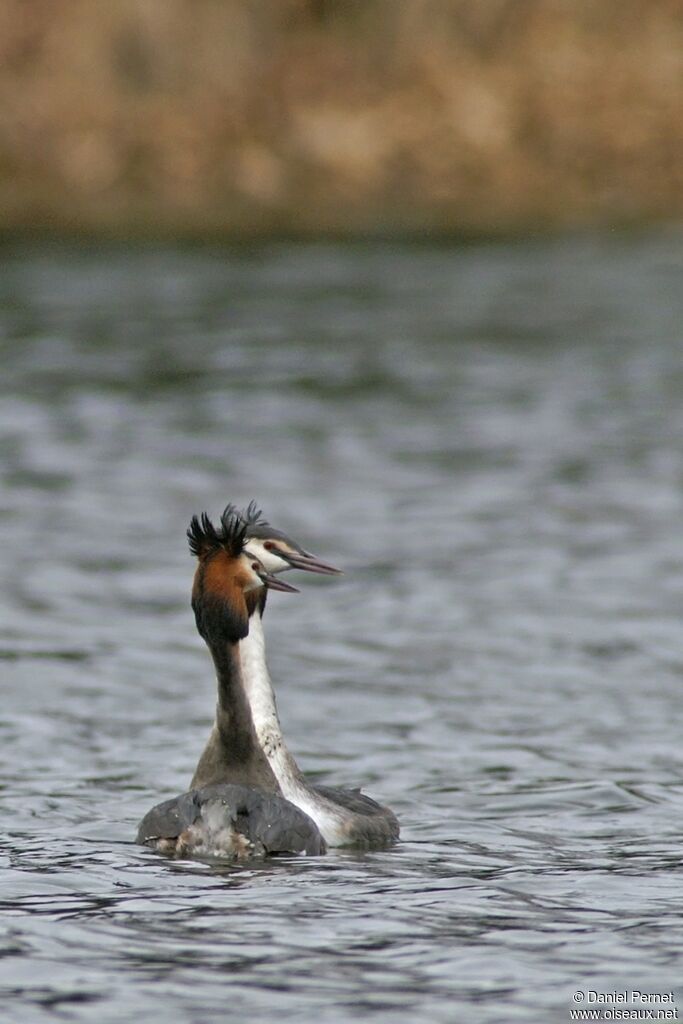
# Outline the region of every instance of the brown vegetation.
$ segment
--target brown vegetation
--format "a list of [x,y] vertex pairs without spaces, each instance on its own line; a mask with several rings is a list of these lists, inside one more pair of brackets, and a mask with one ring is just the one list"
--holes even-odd
[[683,4],[676,0],[328,0],[6,0],[0,7],[0,223],[7,229],[60,229],[195,234],[489,231],[587,223],[620,223],[681,216],[683,206]]

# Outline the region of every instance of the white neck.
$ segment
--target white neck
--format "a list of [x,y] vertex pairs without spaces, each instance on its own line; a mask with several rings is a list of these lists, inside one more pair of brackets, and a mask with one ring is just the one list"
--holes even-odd
[[267,759],[285,798],[309,815],[316,823],[328,845],[338,845],[343,838],[340,828],[344,815],[341,809],[309,787],[294,758],[287,749],[278,717],[275,699],[266,661],[265,644],[261,616],[257,609],[250,618],[249,633],[239,644],[243,683],[259,744]]
[[239,644],[243,683],[251,711],[254,726],[260,746],[264,749],[282,747],[284,743],[275,700],[266,660],[265,649],[265,640],[260,612],[256,610],[250,618],[248,634]]

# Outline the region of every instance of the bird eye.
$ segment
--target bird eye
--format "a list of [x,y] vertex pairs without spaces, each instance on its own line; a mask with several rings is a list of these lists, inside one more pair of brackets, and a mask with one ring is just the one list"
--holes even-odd
[[273,550],[274,546],[273,542],[269,541],[265,541],[263,546],[266,550],[271,551]]

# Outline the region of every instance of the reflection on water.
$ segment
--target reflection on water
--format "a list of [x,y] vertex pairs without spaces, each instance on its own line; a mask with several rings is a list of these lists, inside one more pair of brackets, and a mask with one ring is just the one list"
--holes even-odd
[[[189,1022],[223,1020],[227,1009],[261,1019],[395,1021],[398,1010],[432,1022],[568,1019],[576,988],[675,990],[681,973],[683,768],[680,692],[683,667],[683,346],[683,238],[663,236],[445,248],[278,246],[232,251],[5,249],[0,280],[0,418],[3,718],[0,723],[3,829],[0,846],[4,999],[19,1020],[126,1020],[153,1014]],[[300,596],[272,595],[265,627],[284,725],[302,765],[325,781],[363,785],[401,816],[404,841],[396,850],[232,868],[169,862],[131,844],[137,820],[152,804],[186,787],[213,713],[213,675],[188,608],[191,571],[183,533],[191,513],[253,498],[309,548],[348,570],[343,580],[302,579]]]

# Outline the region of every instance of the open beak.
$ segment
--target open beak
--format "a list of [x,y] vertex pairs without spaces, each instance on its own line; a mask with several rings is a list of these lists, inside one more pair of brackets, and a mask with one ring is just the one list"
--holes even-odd
[[295,593],[300,592],[297,588],[281,580],[272,574],[265,572],[260,572],[259,575],[261,580],[269,589]]
[[299,552],[293,554],[279,550],[278,554],[289,563],[292,568],[325,575],[343,575],[343,571],[329,564],[306,552]]

